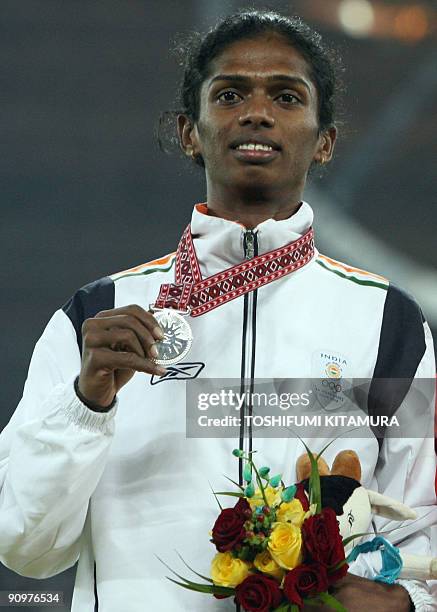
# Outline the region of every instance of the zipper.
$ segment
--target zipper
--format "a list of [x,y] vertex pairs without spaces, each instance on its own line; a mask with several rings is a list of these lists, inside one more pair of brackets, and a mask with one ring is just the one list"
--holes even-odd
[[[240,394],[247,394],[241,409],[240,418],[241,418],[239,447],[246,454],[252,451],[252,426],[246,423],[246,416],[252,416],[252,397],[254,385],[255,354],[256,332],[256,318],[257,289],[244,295],[243,316],[242,348],[241,365]],[[257,233],[252,230],[245,230],[243,234],[243,248],[245,260],[249,260],[258,255],[258,242]],[[239,483],[243,485],[243,462],[240,458],[239,465]]]
[[245,259],[248,260],[253,258],[255,254],[255,246],[257,243],[257,237],[256,233],[251,230],[245,230],[243,237],[243,246]]
[[[255,357],[257,289],[244,295],[243,316],[242,347],[240,389],[240,394],[249,393],[249,399],[252,398],[254,379]],[[251,399],[247,402],[247,396],[241,408],[240,416],[241,420],[240,425],[240,430],[239,447],[246,454],[252,451],[252,427],[247,427],[245,421],[245,415],[252,415],[252,406]],[[244,256],[246,260],[251,259],[258,255],[258,244],[257,233],[252,230],[246,230],[243,234],[243,244]],[[243,461],[240,457],[239,462],[239,484],[243,485]],[[236,612],[241,612],[241,605],[235,602]]]

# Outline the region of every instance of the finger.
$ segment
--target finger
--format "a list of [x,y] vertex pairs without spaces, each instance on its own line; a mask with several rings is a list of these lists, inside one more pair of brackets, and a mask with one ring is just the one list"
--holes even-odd
[[162,329],[157,321],[150,312],[148,312],[138,305],[134,304],[114,309],[101,311],[97,313],[96,318],[109,317],[119,315],[129,315],[139,320],[152,334],[157,340],[162,340],[164,336]]
[[114,351],[132,352],[136,353],[139,357],[143,358],[147,357],[143,347],[136,334],[133,330],[126,328],[112,328],[108,330],[104,329],[87,335],[86,342],[86,348],[109,348]]
[[91,366],[95,371],[103,369],[112,371],[117,370],[131,370],[161,376],[166,373],[166,369],[156,364],[149,359],[139,356],[133,352],[116,351],[106,348],[99,348],[91,352],[88,358]]
[[[88,338],[91,333],[102,338],[95,338],[96,346],[110,346],[112,342],[104,332],[123,329],[129,330],[135,334],[143,349],[144,355],[155,359],[158,355],[155,345],[156,339],[151,333],[136,317],[126,314],[111,316],[100,316],[102,317],[87,320],[83,328],[83,336],[85,344],[90,345]],[[116,337],[113,341],[117,342]]]

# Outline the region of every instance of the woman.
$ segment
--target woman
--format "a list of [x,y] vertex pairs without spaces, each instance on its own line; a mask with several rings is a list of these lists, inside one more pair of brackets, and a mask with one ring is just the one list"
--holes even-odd
[[[331,161],[337,134],[334,119],[335,74],[318,36],[301,22],[269,13],[248,12],[229,17],[189,49],[181,95],[184,107],[176,123],[183,152],[206,169],[207,203],[196,207],[176,253],[87,285],[54,315],[36,347],[22,401],[1,438],[2,479],[0,557],[7,566],[25,575],[45,578],[79,562],[72,611],[233,610],[235,604],[179,590],[164,579],[165,570],[154,555],[169,558],[174,547],[202,573],[207,573],[212,553],[205,540],[217,513],[207,483],[219,485],[223,473],[231,475],[237,471],[230,451],[239,444],[242,449],[256,448],[268,464],[284,467],[284,481],[293,482],[295,461],[302,448],[291,439],[254,439],[244,420],[235,438],[185,437],[185,380],[201,375],[210,378],[239,378],[242,391],[253,389],[255,379],[323,377],[335,364],[337,376],[369,378],[401,377],[411,384],[414,377],[429,377],[434,370],[431,336],[417,305],[382,277],[349,267],[318,254],[313,245],[312,208],[301,199],[310,167]],[[432,511],[434,462],[431,439],[386,439],[380,448],[376,437],[353,440],[362,460],[364,483],[415,506],[421,519],[419,532],[398,535],[411,552],[423,553],[429,549],[428,527],[436,519]],[[357,562],[354,571],[364,577],[347,574],[334,593],[348,610],[430,610],[432,603],[425,584],[410,581],[389,586],[371,581],[372,569]],[[408,402],[408,387],[392,397],[394,410]],[[327,452],[327,459],[351,444],[340,438]],[[249,401],[240,408],[246,416],[254,409]],[[322,447],[323,440],[311,440],[314,451]]]

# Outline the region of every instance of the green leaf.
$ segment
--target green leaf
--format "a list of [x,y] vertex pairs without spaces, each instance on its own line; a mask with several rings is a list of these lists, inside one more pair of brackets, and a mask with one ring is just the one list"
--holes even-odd
[[252,466],[255,473],[256,479],[256,481],[261,492],[264,502],[264,503],[267,507],[269,506],[266,495],[265,490],[265,488],[260,475],[258,471],[254,462],[252,460]]
[[321,493],[320,478],[317,461],[313,454],[308,447],[305,442],[301,439],[302,444],[304,445],[308,455],[310,461],[311,467],[311,472],[309,480],[310,504],[316,504],[316,513],[320,513],[322,509],[321,498]]
[[308,604],[312,606],[322,606],[325,604],[317,597],[319,596],[314,596],[312,597],[308,597],[303,599],[304,605],[306,605]]
[[210,583],[214,583],[212,579],[201,574],[196,571],[189,566],[187,562],[186,562],[178,551],[175,551],[178,556],[180,559],[188,569],[200,578],[204,579],[205,580]]
[[329,566],[327,572],[328,570],[328,574],[329,574],[336,571],[341,567],[349,562],[348,558],[344,559],[333,566]]
[[223,508],[218,499],[216,494],[213,489],[211,483],[208,481],[209,486],[213,494],[220,509],[221,510],[223,510]]
[[239,552],[238,553],[238,558],[244,561],[248,561],[252,562],[254,559],[257,553],[257,551],[256,547],[248,546],[243,546]]
[[213,585],[205,585],[194,583],[190,583],[186,584],[175,580],[167,576],[166,577],[167,579],[177,585],[192,591],[202,593],[222,595],[230,596],[235,595],[235,589]]
[[222,495],[236,497],[243,498],[245,497],[244,493],[231,492],[227,492],[219,491],[220,492],[215,492],[216,495]]
[[352,541],[356,538],[365,536],[366,535],[375,535],[374,532],[369,532],[365,533],[360,533],[354,534],[343,539],[343,546],[345,547]]
[[281,603],[279,607],[275,608],[272,612],[286,612],[290,611],[295,612],[293,611],[299,612],[299,608],[295,604],[291,604],[289,603],[291,602],[288,601]]
[[235,481],[225,475],[223,476],[230,482],[236,486],[241,490],[245,489],[244,488],[243,486],[239,484]]
[[317,460],[319,459],[328,447],[341,437],[347,433],[348,433],[352,432],[361,428],[357,427],[351,429],[346,432],[343,432],[341,433],[333,439],[319,452],[317,456]]
[[255,473],[255,478],[264,501],[264,503],[268,508],[268,503],[266,495],[266,491],[262,480],[260,475],[254,462],[252,460],[252,466],[253,470]]
[[316,503],[316,513],[321,513],[321,501],[320,478],[317,466],[317,462],[327,448],[334,442],[342,436],[360,428],[353,428],[345,432],[343,432],[330,441],[319,453],[316,460],[313,456],[309,448],[304,441],[301,436],[290,427],[286,428],[293,433],[303,444],[309,456],[311,464],[311,473],[309,481],[310,497],[310,503]]
[[322,602],[338,612],[347,612],[347,610],[336,598],[329,594],[325,592],[324,593],[320,593],[318,594],[318,598],[322,600]]
[[[181,580],[187,585],[192,587],[201,588],[211,586],[209,585],[204,585],[200,583],[196,583],[189,580],[185,578],[176,572],[165,562],[157,555],[155,553],[155,557],[174,575]],[[167,577],[169,580],[173,580],[171,578]]]

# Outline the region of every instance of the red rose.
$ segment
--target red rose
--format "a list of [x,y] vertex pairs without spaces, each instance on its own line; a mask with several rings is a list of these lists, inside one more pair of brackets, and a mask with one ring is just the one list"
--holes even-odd
[[236,601],[248,612],[269,612],[270,610],[279,606],[282,600],[282,593],[278,583],[274,578],[263,574],[252,574],[245,579],[241,584],[236,587]]
[[225,552],[231,550],[245,538],[246,532],[244,528],[244,524],[247,519],[246,515],[247,511],[251,512],[250,507],[247,500],[240,498],[235,507],[222,510],[214,525],[212,532],[212,540],[219,552]]
[[290,602],[299,606],[303,606],[303,598],[313,596],[328,589],[328,578],[325,566],[318,563],[303,564],[288,572],[285,577],[283,587],[285,595]]
[[305,512],[309,510],[309,501],[304,486],[302,482],[296,484],[297,489],[294,497],[300,501]]
[[340,568],[333,572],[328,570],[346,558],[341,536],[339,532],[339,527],[335,512],[331,507],[323,508],[321,513],[310,517],[305,520],[302,525],[302,531],[304,547],[306,554],[306,558],[313,562],[321,563],[327,567],[329,585],[342,578],[347,573],[348,565],[344,564]]
[[246,520],[252,516],[252,512],[251,508],[249,504],[245,498],[239,498],[238,502],[237,503],[234,507],[235,512],[243,519]]

